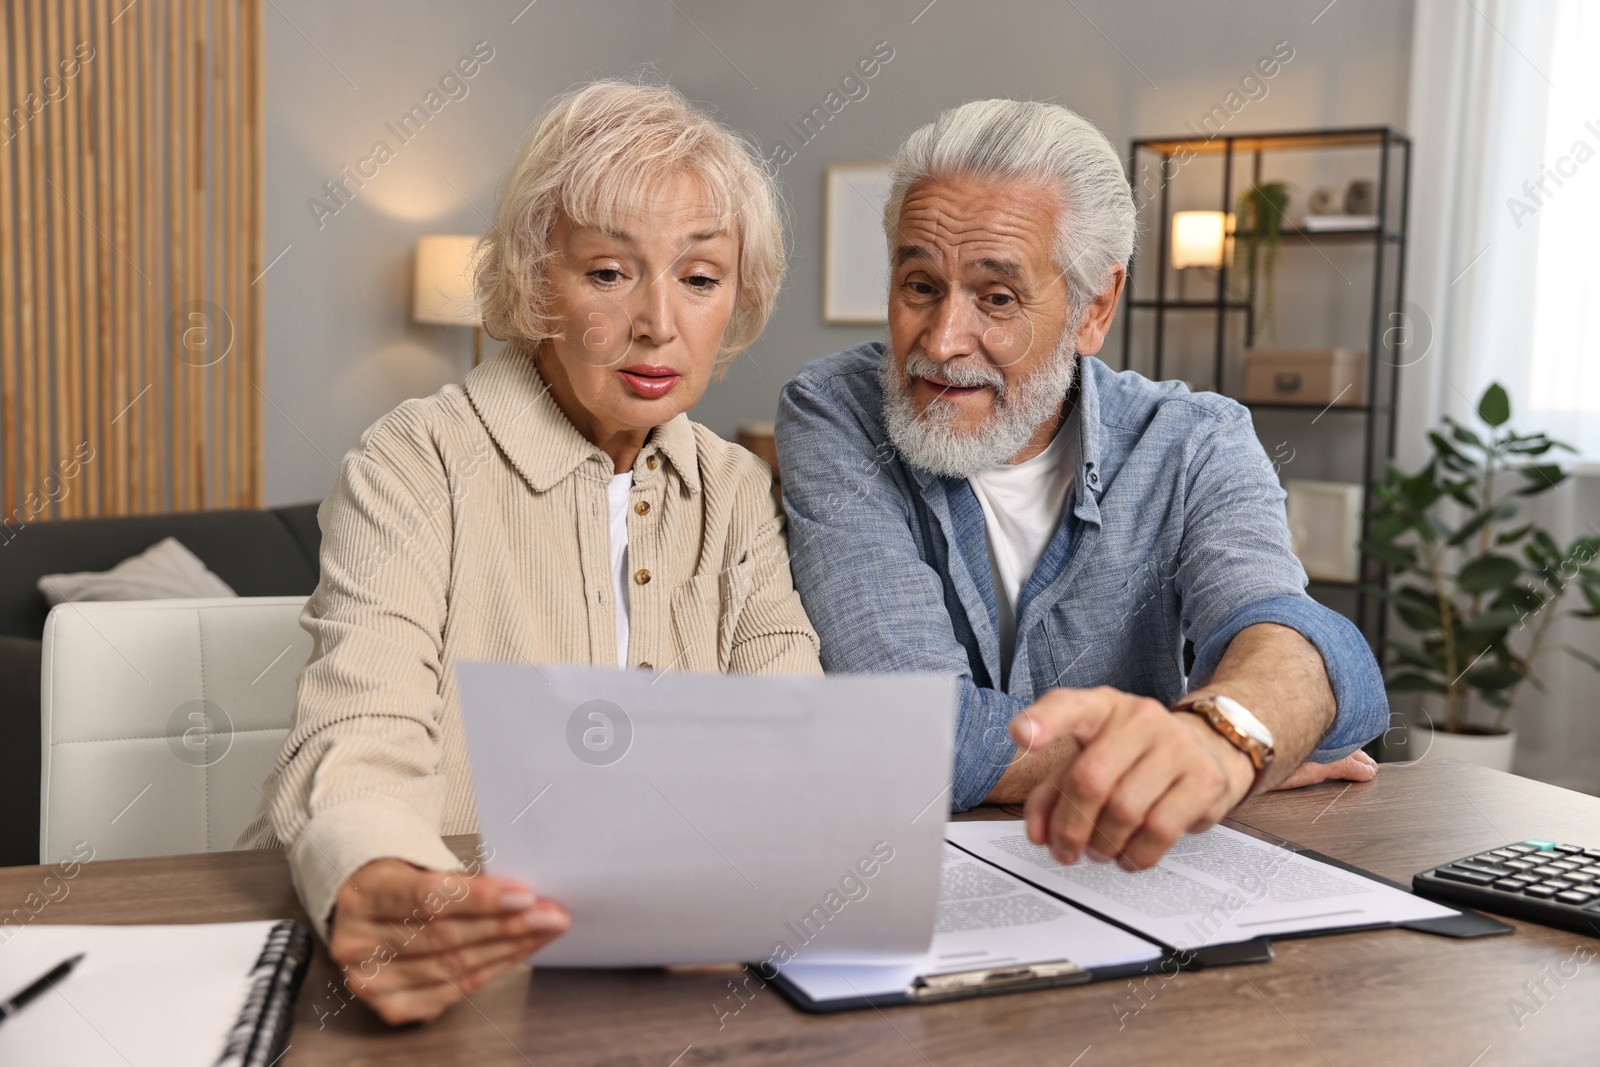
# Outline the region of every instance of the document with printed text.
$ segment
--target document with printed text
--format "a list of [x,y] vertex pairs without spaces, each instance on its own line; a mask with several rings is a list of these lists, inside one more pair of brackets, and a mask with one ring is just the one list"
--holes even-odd
[[941,874],[940,901],[933,942],[928,952],[886,965],[810,964],[798,962],[782,967],[783,974],[816,1002],[902,994],[919,978],[987,969],[1015,968],[1068,961],[1085,970],[1154,961],[1162,955],[1161,947],[1055,899],[1022,880],[947,844]]
[[1155,867],[1130,873],[1113,864],[1082,859],[1068,867],[1057,863],[1045,848],[1029,843],[1021,820],[954,822],[946,827],[947,840],[1013,874],[1183,951],[1261,937],[1457,916],[1455,910],[1220,825],[1179,839]]

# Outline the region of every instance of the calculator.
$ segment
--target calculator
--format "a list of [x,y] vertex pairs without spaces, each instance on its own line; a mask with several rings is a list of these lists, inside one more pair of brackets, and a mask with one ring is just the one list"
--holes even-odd
[[1414,875],[1413,888],[1418,895],[1600,937],[1600,849],[1535,839],[1520,842],[1469,856]]

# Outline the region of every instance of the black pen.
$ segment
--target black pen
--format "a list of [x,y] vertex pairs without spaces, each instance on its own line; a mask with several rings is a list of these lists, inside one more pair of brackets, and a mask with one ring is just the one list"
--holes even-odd
[[80,953],[63,961],[4,1003],[0,1003],[0,1023],[10,1018],[54,983],[67,976],[84,957],[85,953]]

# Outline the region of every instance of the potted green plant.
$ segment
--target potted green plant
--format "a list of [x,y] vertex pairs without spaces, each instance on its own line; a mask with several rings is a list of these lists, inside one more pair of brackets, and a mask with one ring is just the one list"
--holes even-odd
[[[1422,470],[1406,475],[1391,460],[1384,477],[1374,484],[1375,505],[1364,549],[1389,569],[1389,584],[1371,590],[1387,600],[1414,638],[1388,641],[1390,693],[1428,694],[1443,711],[1431,722],[1432,738],[1413,742],[1412,756],[1449,754],[1508,770],[1516,739],[1506,722],[1513,701],[1524,682],[1544,692],[1536,673],[1542,656],[1559,648],[1600,671],[1600,661],[1571,646],[1554,646],[1546,639],[1564,601],[1575,591],[1584,606],[1563,613],[1582,618],[1600,618],[1600,537],[1580,537],[1564,547],[1536,523],[1515,524],[1523,498],[1547,492],[1565,479],[1567,471],[1547,458],[1553,450],[1572,448],[1541,433],[1521,434],[1507,427],[1511,413],[1508,392],[1497,383],[1489,386],[1477,405],[1478,430],[1445,417],[1447,433],[1429,432],[1432,455]],[[1486,714],[1475,715],[1477,703],[1486,706]]]
[[1256,334],[1264,330],[1268,337],[1275,339],[1275,291],[1274,276],[1282,229],[1286,219],[1290,197],[1288,185],[1280,181],[1250,185],[1239,195],[1237,207],[1236,241],[1242,242],[1245,256],[1245,299],[1254,304],[1259,291],[1261,307],[1259,325],[1253,325],[1246,339],[1246,346],[1254,344]]

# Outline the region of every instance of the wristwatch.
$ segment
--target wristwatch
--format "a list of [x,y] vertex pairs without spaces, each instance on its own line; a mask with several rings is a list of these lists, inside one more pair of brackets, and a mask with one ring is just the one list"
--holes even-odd
[[1201,716],[1220,734],[1250,759],[1256,771],[1255,778],[1243,800],[1252,797],[1258,792],[1274,758],[1274,742],[1270,730],[1255,716],[1236,700],[1224,695],[1185,698],[1173,707],[1174,712],[1192,712]]

